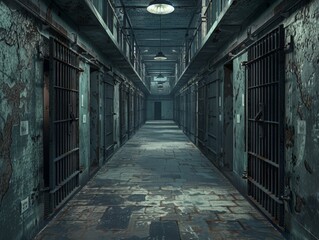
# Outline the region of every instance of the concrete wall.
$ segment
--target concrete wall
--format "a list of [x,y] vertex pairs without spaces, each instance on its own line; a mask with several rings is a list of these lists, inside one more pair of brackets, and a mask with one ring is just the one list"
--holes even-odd
[[149,120],[154,120],[154,103],[157,102],[161,102],[161,114],[162,120],[172,120],[173,118],[173,100],[169,99],[164,99],[160,98],[156,99],[157,98],[151,98],[153,99],[148,99],[146,102],[146,119]]
[[[0,1],[0,239],[16,239],[29,238],[36,230],[42,215],[41,208],[43,205],[32,193],[39,189],[41,181],[41,175],[38,173],[42,166],[43,158],[43,136],[42,132],[43,114],[43,80],[41,75],[43,63],[37,59],[37,47],[42,44],[42,39],[32,18],[28,17],[24,14],[9,8],[6,4]],[[20,201],[26,198],[30,205],[27,211],[21,214],[21,208]]]
[[319,150],[319,81],[319,49],[318,45],[319,35],[319,1],[310,1],[310,3],[296,12],[285,21],[287,43],[292,35],[294,42],[294,50],[286,55],[286,172],[287,194],[291,194],[291,198],[286,207],[287,213],[287,223],[289,224],[293,239],[312,239],[319,238],[319,230],[318,226],[319,212],[319,186],[317,182],[319,178],[319,166],[318,162]]

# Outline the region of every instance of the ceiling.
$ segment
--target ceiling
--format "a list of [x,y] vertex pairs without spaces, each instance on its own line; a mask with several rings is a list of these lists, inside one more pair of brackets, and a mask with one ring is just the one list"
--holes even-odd
[[[121,24],[121,30],[130,40],[134,38],[141,55],[141,61],[145,66],[145,79],[140,67],[136,72],[136,68],[120,47],[117,39],[112,35],[111,28],[105,26],[105,17],[110,16],[106,10],[101,16],[95,5],[103,5],[101,0],[53,0],[60,11],[61,17],[69,18],[88,39],[99,49],[100,53],[105,54],[115,67],[119,68],[122,73],[136,84],[142,91],[148,94],[172,94],[180,88],[203,68],[227,44],[231,46],[240,42],[229,42],[233,39],[238,41],[237,36],[239,32],[244,30],[247,25],[271,4],[274,0],[222,0],[228,6],[227,11],[223,11],[221,15],[208,30],[202,41],[185,67],[179,68],[180,72],[176,80],[176,66],[185,60],[180,58],[185,42],[191,41],[195,30],[201,20],[202,4],[203,0],[170,0],[176,10],[170,14],[160,16],[149,13],[146,9],[151,0],[104,0],[104,3],[112,2],[118,20],[129,24]],[[169,59],[161,61],[154,60],[155,55],[161,50]],[[166,81],[159,85],[154,79],[160,73],[165,77]],[[157,86],[162,84],[161,91]],[[214,0],[214,4],[220,1]],[[206,2],[212,3],[208,0]]]
[[[201,0],[187,0],[179,1],[175,0],[171,1],[176,10],[173,13],[165,15],[157,15],[149,13],[146,9],[150,1],[151,0],[115,0],[115,8],[118,9],[120,14],[126,14],[131,24],[136,41],[141,53],[142,61],[145,65],[146,71],[146,75],[151,82],[155,80],[153,79],[160,73],[169,80],[174,80],[175,76],[175,67],[179,57],[180,57],[180,51],[187,38],[192,35],[192,32],[198,24],[198,20],[200,16],[201,6]],[[167,59],[162,61],[154,60],[155,55],[161,50],[166,55]]]

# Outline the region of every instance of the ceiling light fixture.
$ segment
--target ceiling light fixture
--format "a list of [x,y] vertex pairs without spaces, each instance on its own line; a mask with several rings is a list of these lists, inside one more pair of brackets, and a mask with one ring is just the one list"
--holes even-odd
[[156,77],[159,79],[164,78],[164,77],[160,72],[159,75]]
[[153,14],[157,14],[162,15],[172,13],[174,11],[174,7],[173,6],[169,1],[165,0],[152,0],[147,8],[147,11]]
[[156,60],[166,60],[167,58],[162,52],[161,50],[160,52],[158,52],[156,56],[153,58]]
[[160,50],[154,58],[154,60],[161,60],[159,61],[163,60],[166,60],[167,58],[163,53],[161,49],[161,14],[160,16]]

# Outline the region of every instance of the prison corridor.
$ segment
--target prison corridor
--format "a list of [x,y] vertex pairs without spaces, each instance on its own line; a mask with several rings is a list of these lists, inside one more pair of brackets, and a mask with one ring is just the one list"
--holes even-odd
[[281,233],[275,229],[265,217],[260,213],[245,199],[184,134],[173,121],[149,121],[121,148],[112,157],[96,174],[58,213],[36,237],[36,239],[91,239],[113,239],[138,240],[157,239],[161,240],[220,239],[283,239]]

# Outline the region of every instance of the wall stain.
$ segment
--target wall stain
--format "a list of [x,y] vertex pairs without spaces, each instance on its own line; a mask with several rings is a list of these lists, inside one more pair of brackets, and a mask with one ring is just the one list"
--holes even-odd
[[286,132],[285,130],[286,134],[285,132],[286,140],[286,148],[292,148],[294,146],[294,142],[295,132],[294,126],[290,126],[286,125]]
[[298,89],[301,97],[301,100],[303,104],[307,109],[307,110],[311,110],[313,103],[313,97],[306,93],[305,92],[305,91],[302,84],[301,74],[299,68],[295,63],[291,63],[291,67],[292,71],[294,74],[296,78],[297,86]]
[[295,167],[297,163],[297,159],[296,155],[292,154],[291,161],[293,168]]
[[297,109],[297,113],[301,121],[302,120],[304,119],[304,115],[302,109],[302,103],[299,102]]
[[[11,151],[12,153],[13,133],[13,127],[20,124],[20,119],[25,113],[24,109],[21,109],[21,103],[26,104],[29,102],[26,96],[20,95],[25,91],[29,92],[28,82],[29,78],[24,75],[32,69],[33,63],[33,56],[37,45],[41,38],[34,24],[20,12],[0,5],[4,9],[6,10],[8,21],[6,22],[2,22],[0,29],[0,52],[2,57],[0,60],[1,64],[0,73],[1,71],[0,83],[1,102],[6,103],[9,109],[6,116],[1,116],[2,124],[0,130],[0,157],[1,161],[0,176],[0,206],[2,203],[5,195],[8,191],[10,187],[10,182],[14,169],[13,170]],[[11,69],[6,66],[9,64],[16,67]],[[16,54],[12,55],[10,51],[12,49]]]
[[312,174],[313,173],[313,169],[312,168],[306,160],[304,161],[304,165],[308,173]]
[[298,213],[301,213],[303,206],[304,205],[305,205],[304,201],[303,197],[302,199],[299,195],[296,195],[295,207],[295,211]]

